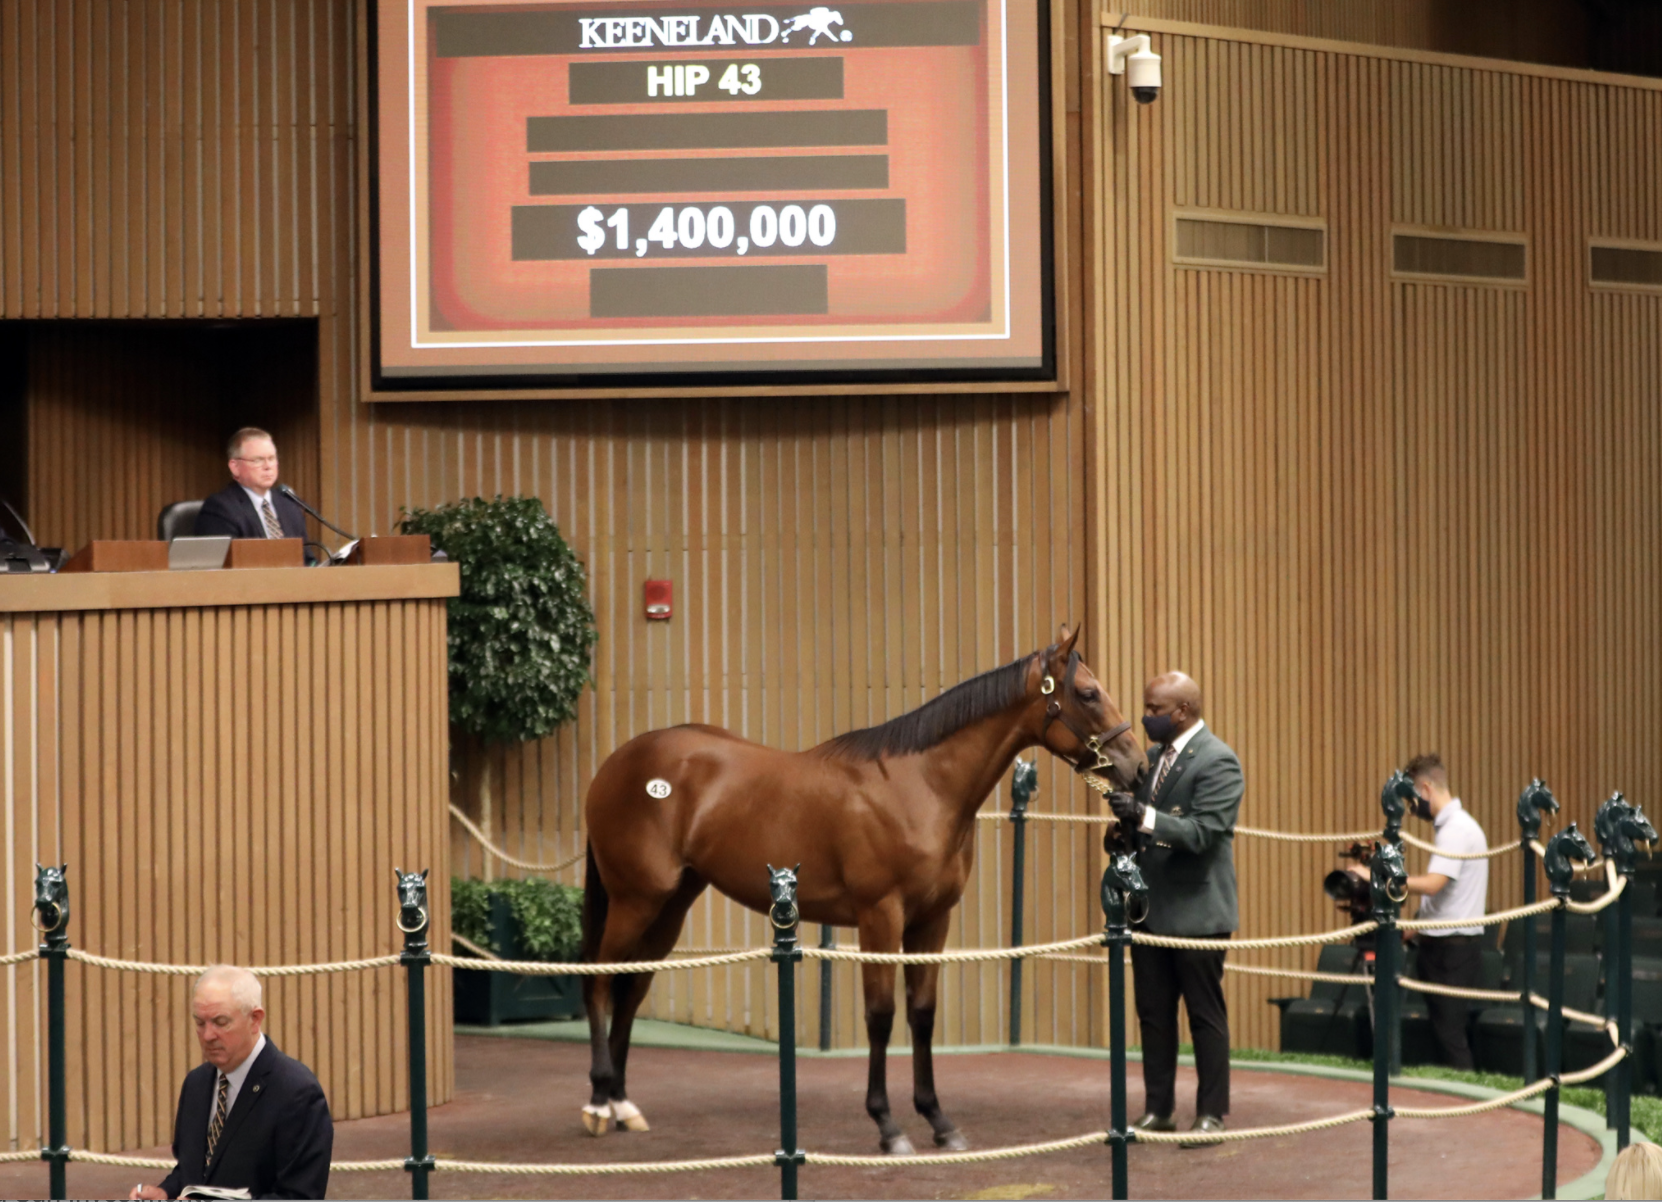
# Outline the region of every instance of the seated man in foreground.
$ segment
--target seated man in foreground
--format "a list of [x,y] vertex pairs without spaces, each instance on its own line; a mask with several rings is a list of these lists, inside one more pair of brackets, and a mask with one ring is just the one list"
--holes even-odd
[[196,982],[191,1008],[204,1063],[187,1074],[180,1095],[172,1147],[178,1164],[159,1186],[136,1186],[130,1199],[173,1199],[192,1184],[248,1189],[254,1198],[323,1198],[327,1189],[333,1133],[327,1102],[315,1075],[304,1065],[284,1055],[261,1032],[264,1016],[260,980],[245,969],[220,965],[208,968]]

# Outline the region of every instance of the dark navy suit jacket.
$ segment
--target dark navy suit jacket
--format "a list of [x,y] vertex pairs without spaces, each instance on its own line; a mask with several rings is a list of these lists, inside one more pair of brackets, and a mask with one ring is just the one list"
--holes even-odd
[[281,1053],[269,1037],[231,1106],[211,1163],[206,1160],[207,1129],[216,1090],[217,1068],[205,1062],[187,1074],[180,1094],[173,1145],[177,1165],[160,1186],[172,1199],[186,1186],[203,1184],[231,1188],[248,1188],[254,1198],[317,1199],[325,1198],[332,1150],[332,1122],[325,1097],[315,1076],[305,1065]]
[[[267,538],[264,522],[248,494],[238,483],[234,482],[205,500],[196,520],[194,532],[198,535],[228,535],[234,538]],[[274,489],[269,496],[285,537],[305,538],[305,514],[297,503]]]

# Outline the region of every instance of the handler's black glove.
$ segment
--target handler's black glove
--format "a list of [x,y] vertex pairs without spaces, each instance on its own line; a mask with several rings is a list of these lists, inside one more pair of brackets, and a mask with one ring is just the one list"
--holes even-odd
[[1141,829],[1146,805],[1131,794],[1117,792],[1109,794],[1108,801],[1112,812],[1121,824],[1132,830]]

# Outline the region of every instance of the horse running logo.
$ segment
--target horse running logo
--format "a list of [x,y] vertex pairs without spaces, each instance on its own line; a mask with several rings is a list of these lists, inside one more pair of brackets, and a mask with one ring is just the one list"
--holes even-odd
[[785,22],[780,41],[787,44],[791,35],[806,29],[812,31],[808,45],[813,46],[820,36],[824,36],[829,40],[847,42],[852,40],[852,33],[845,28],[840,34],[832,29],[833,25],[841,26],[845,23],[840,13],[825,6],[815,6],[806,13],[790,19]]

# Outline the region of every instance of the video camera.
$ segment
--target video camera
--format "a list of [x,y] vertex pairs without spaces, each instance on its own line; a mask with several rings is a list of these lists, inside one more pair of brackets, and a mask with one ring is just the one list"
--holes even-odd
[[[1357,877],[1343,867],[1328,873],[1323,882],[1323,890],[1340,908],[1349,911],[1353,925],[1367,921],[1372,909],[1370,881]],[[1356,841],[1337,857],[1367,867],[1378,847],[1378,843],[1364,844]]]

